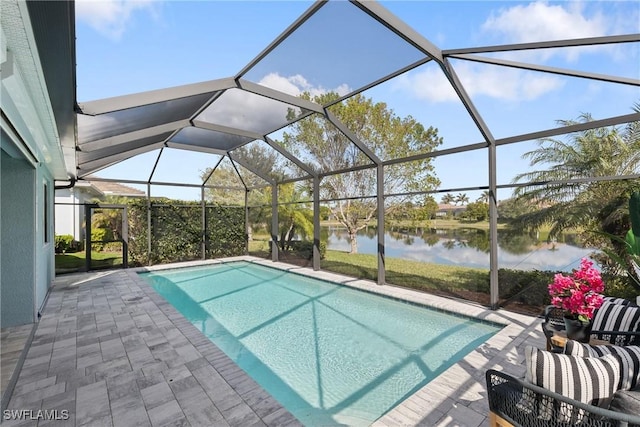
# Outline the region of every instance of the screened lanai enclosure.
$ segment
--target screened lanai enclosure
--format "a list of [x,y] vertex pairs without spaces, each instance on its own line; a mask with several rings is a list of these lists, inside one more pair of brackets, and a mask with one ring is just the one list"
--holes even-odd
[[[247,254],[324,269],[367,277],[383,284],[407,286],[497,307],[528,291],[525,284],[501,283],[500,270],[569,270],[598,248],[580,233],[581,220],[565,205],[586,191],[625,194],[640,178],[640,157],[637,124],[640,119],[640,37],[637,20],[600,34],[585,30],[583,38],[527,40],[495,45],[455,46],[455,39],[420,32],[393,12],[397,2],[349,1],[316,1],[278,37],[235,75],[191,84],[78,103],[76,161],[78,182],[117,182],[143,191],[146,197],[108,202],[127,204],[129,262],[139,265]],[[611,199],[591,197],[583,202],[582,211],[597,221]],[[556,223],[572,224],[575,233],[555,233],[535,214],[543,211]],[[594,159],[621,159],[598,167],[584,167],[582,154],[570,156],[580,146]],[[435,20],[443,2],[424,2],[434,13],[414,19]],[[433,273],[432,280],[412,273],[417,263]],[[519,217],[518,231],[504,221]],[[466,267],[449,271],[445,266]]]

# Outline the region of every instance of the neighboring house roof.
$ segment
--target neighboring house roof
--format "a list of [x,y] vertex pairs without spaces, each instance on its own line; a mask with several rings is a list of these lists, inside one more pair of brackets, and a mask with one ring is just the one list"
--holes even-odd
[[466,210],[466,206],[455,205],[451,204],[438,204],[438,211],[459,211]]
[[89,181],[91,184],[105,195],[125,196],[130,197],[142,197],[146,196],[146,192],[122,184],[113,182],[93,181]]
[[89,193],[94,193],[99,197],[112,195],[114,196],[137,197],[142,197],[147,196],[145,192],[135,188],[122,184],[116,182],[94,181],[90,179],[80,180],[76,183],[76,187],[80,188]]

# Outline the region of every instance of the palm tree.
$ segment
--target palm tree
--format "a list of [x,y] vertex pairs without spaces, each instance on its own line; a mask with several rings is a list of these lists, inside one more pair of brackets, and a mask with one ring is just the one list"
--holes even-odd
[[441,202],[443,204],[451,204],[455,201],[455,197],[450,193],[446,193],[443,197],[442,195]]
[[[302,201],[306,200],[304,189],[296,187],[294,183],[289,183],[279,186],[279,204],[278,208],[279,236],[279,243],[282,250],[290,249],[292,240],[297,237],[304,239],[313,235],[313,214],[311,209],[307,206]],[[269,229],[271,222],[271,216],[269,212],[266,219]],[[270,197],[269,193],[265,193],[266,197]]]
[[[623,128],[611,127],[591,129],[573,133],[565,140],[546,138],[538,140],[539,148],[523,154],[523,158],[529,159],[531,166],[540,168],[514,177],[514,183],[566,181],[560,184],[528,185],[516,188],[514,195],[520,203],[527,203],[538,208],[521,216],[516,220],[521,226],[536,229],[545,224],[551,224],[550,236],[555,236],[567,228],[579,228],[587,230],[598,230],[616,234],[623,225],[625,205],[631,193],[640,186],[638,182],[631,180],[596,180],[601,177],[611,177],[637,174],[640,167],[640,125],[636,121]],[[589,114],[582,114],[577,121],[560,119],[559,125],[566,126],[593,121]],[[640,104],[635,104],[634,110],[640,113]],[[590,181],[584,178],[597,178]]]
[[475,200],[478,202],[489,203],[490,194],[488,190],[486,190]]
[[455,198],[456,205],[457,204],[463,205],[469,202],[469,198],[466,193],[459,193]]

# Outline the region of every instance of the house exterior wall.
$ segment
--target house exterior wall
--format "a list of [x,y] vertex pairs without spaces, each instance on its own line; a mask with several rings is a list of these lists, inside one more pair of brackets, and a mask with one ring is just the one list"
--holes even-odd
[[1,328],[34,322],[36,313],[35,289],[34,285],[36,281],[35,265],[36,261],[36,225],[35,212],[36,196],[35,192],[36,170],[26,161],[12,158],[2,151],[1,166],[0,197],[1,209],[0,252],[1,256],[0,283],[1,308],[0,319]]
[[35,241],[34,245],[36,249],[35,253],[36,257],[35,294],[35,308],[36,314],[42,309],[49,289],[53,284],[55,276],[55,248],[54,225],[54,211],[53,207],[54,193],[54,182],[48,170],[42,166],[36,169],[35,197],[36,203],[35,209],[36,231]]
[[0,55],[1,90],[0,103],[2,114],[1,118],[0,211],[0,327],[6,327],[30,323],[37,320],[39,310],[45,302],[48,291],[54,280],[54,178],[63,179],[68,176],[59,139],[41,69],[37,66],[39,62],[26,3],[13,0],[2,0],[0,4],[0,30],[1,34]]
[[69,189],[55,190],[55,235],[72,235],[76,241],[83,241],[84,237],[83,229],[84,221],[84,206],[79,205],[84,202],[83,194],[76,189],[73,188]]

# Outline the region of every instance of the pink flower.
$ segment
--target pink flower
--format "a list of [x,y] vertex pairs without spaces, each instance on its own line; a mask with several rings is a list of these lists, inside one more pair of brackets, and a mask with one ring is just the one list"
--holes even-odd
[[551,297],[551,304],[562,309],[569,314],[577,316],[581,320],[585,322],[593,318],[594,312],[603,304],[603,297],[601,293],[604,291],[604,284],[600,276],[600,272],[593,267],[593,263],[584,257],[581,261],[579,270],[574,270],[570,276],[566,276],[560,273],[556,274],[552,283],[548,285],[549,293]]

